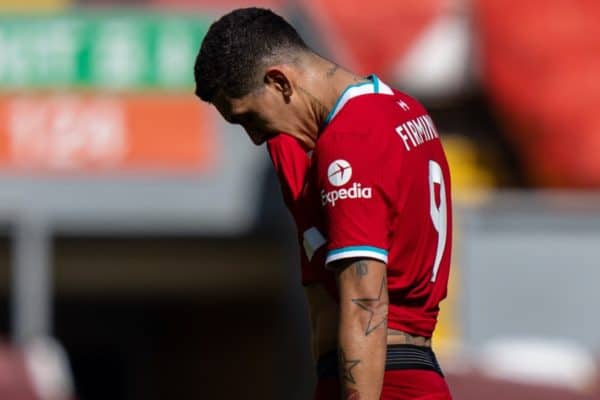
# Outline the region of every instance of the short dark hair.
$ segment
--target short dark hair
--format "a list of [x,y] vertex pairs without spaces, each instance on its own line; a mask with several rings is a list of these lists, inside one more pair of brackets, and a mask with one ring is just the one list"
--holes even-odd
[[259,87],[263,79],[257,73],[270,62],[286,62],[297,51],[308,50],[307,46],[294,28],[280,16],[270,10],[258,8],[244,8],[235,10],[225,15],[211,25],[203,41],[195,62],[194,72],[196,84],[196,95],[210,103],[219,91],[232,98],[242,97]]

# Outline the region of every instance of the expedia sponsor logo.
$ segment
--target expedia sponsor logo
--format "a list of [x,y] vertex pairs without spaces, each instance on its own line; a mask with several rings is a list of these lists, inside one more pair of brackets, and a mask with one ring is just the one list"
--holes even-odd
[[371,199],[372,195],[372,187],[364,187],[364,189],[360,183],[355,183],[348,189],[344,188],[335,190],[327,192],[324,190],[321,191],[321,195],[322,205],[326,206],[329,202],[334,208],[337,201],[347,199]]
[[343,159],[339,159],[334,161],[329,165],[328,170],[328,177],[329,181],[332,185],[337,187],[345,185],[351,179],[352,175],[352,168],[349,162]]

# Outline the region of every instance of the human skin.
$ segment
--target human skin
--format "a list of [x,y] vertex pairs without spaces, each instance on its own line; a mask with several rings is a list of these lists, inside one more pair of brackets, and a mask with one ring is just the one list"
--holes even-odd
[[[339,294],[339,306],[317,285],[306,289],[311,313],[315,357],[338,347],[340,378],[345,399],[378,400],[382,389],[387,344],[411,344],[430,346],[430,340],[387,328],[387,316],[388,296],[386,280],[386,265],[378,261],[365,258],[338,261],[328,266],[336,272]],[[332,63],[309,51],[304,51],[295,55],[292,62],[268,66],[264,72],[263,85],[241,98],[230,98],[221,92],[216,95],[212,102],[224,118],[231,123],[241,124],[254,144],[259,145],[275,135],[285,132],[296,139],[306,151],[313,150],[322,126],[334,104],[346,87],[365,79]]]

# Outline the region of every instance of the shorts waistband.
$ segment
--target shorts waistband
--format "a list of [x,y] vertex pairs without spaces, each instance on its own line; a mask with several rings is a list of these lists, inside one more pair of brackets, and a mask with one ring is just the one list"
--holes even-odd
[[[441,376],[444,377],[434,352],[431,348],[405,344],[399,344],[395,345],[388,345],[386,355],[385,371],[396,370],[414,369],[421,370],[430,370],[436,372]],[[338,377],[338,360],[336,351],[332,351],[320,357],[317,363],[317,375],[319,379],[326,378]]]

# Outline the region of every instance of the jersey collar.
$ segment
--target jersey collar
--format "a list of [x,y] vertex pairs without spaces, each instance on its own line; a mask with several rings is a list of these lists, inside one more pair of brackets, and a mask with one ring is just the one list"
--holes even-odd
[[368,76],[366,81],[350,85],[343,91],[326,118],[322,129],[324,129],[335,117],[348,101],[356,97],[368,94],[383,94],[392,95],[393,93],[392,89],[384,83],[380,81],[376,75],[373,74]]

